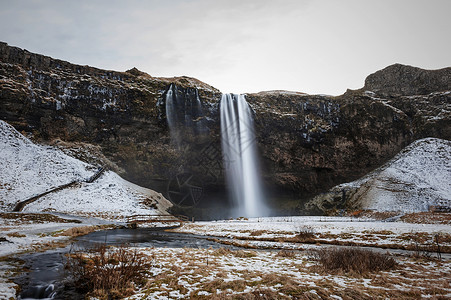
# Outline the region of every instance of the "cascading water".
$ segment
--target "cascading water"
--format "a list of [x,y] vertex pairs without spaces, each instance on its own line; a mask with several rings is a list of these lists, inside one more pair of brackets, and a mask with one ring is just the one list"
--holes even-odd
[[224,166],[226,173],[227,182],[232,191],[232,196],[236,210],[234,214],[238,216],[254,217],[267,215],[267,210],[261,186],[257,157],[255,146],[255,137],[253,128],[253,120],[250,107],[246,101],[244,95],[230,94],[223,94],[220,107],[222,146],[223,150]]
[[166,117],[171,137],[172,143],[179,149],[186,141],[199,139],[198,138],[207,131],[204,122],[204,116],[200,99],[198,94],[198,90],[193,88],[179,88],[176,84],[171,84],[168,89],[165,96],[165,103]]
[[172,83],[166,94],[165,104],[167,123],[168,121],[168,126],[170,131],[170,135],[173,143],[174,144],[178,147],[180,146],[180,139],[179,132],[177,128],[177,122],[176,105],[175,100],[176,102],[176,98],[173,92],[173,87]]

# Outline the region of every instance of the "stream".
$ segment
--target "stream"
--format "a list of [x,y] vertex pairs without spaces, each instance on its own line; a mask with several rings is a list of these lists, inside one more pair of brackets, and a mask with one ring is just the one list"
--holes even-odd
[[169,232],[147,228],[140,228],[136,229],[117,229],[94,232],[87,235],[76,238],[72,245],[63,248],[51,250],[41,253],[34,253],[21,256],[21,259],[25,261],[25,266],[30,271],[26,274],[16,279],[16,283],[22,287],[22,291],[18,299],[24,300],[35,299],[84,299],[84,296],[77,293],[74,288],[65,287],[62,282],[65,277],[64,270],[65,254],[72,249],[86,249],[100,243],[105,243],[108,245],[117,245],[128,244],[133,247],[155,247],[182,248],[186,247],[193,248],[218,248],[227,246],[211,241],[207,240],[208,237],[198,235]]

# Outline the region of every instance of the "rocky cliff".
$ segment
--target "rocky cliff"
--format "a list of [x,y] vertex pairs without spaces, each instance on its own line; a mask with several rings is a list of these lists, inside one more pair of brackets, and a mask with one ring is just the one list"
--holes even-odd
[[[156,78],[134,69],[124,72],[105,71],[90,67],[71,64],[0,43],[0,117],[21,131],[32,134],[35,140],[62,146],[89,159],[103,157],[100,162],[122,172],[123,178],[165,193],[181,188],[171,184],[181,175],[191,177],[192,184],[200,188],[204,205],[208,206],[212,199],[224,200],[224,181],[220,145],[219,114],[220,91],[208,85],[189,77]],[[245,95],[254,112],[257,141],[263,162],[262,170],[268,193],[275,199],[290,198],[296,200],[288,207],[285,201],[278,200],[275,205],[290,214],[296,205],[301,210],[303,201],[340,183],[353,180],[380,166],[413,141],[425,137],[451,139],[451,117],[450,68],[434,71],[429,71],[401,65],[394,65],[368,76],[364,88],[337,97],[277,91]],[[174,104],[179,140],[171,139],[166,113],[168,98]],[[190,120],[186,124],[179,120]]]

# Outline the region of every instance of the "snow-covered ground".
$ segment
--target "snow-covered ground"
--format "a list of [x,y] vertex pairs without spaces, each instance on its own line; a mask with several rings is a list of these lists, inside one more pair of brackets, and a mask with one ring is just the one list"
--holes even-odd
[[399,265],[393,270],[372,273],[359,276],[323,271],[306,252],[261,251],[245,250],[232,251],[227,249],[180,249],[155,248],[140,250],[154,262],[149,280],[135,295],[126,299],[184,299],[188,298],[201,299],[364,299],[409,299],[425,297],[451,297],[451,291],[448,280],[451,268],[449,263],[437,261],[424,261],[419,264],[410,258],[395,257]]
[[451,253],[451,233],[450,214],[445,214],[443,218],[447,218],[443,224],[417,224],[400,221],[394,222],[389,222],[360,218],[338,217],[290,217],[256,218],[207,222],[187,223],[173,231],[198,234],[220,238],[227,238],[226,243],[232,242],[234,245],[261,248],[269,248],[304,249],[309,247],[305,244],[320,244],[353,245],[389,248],[396,249],[412,249],[416,244],[429,245],[434,243],[434,238],[437,234],[441,241],[442,249]]
[[[434,224],[416,224],[399,221],[389,222],[361,218],[339,217],[283,217],[240,219],[209,222],[187,223],[176,231],[217,237],[238,246],[271,249],[266,251],[215,249],[141,248],[141,252],[152,262],[151,275],[144,286],[138,287],[136,294],[128,299],[180,299],[199,296],[212,297],[232,297],[246,294],[263,295],[270,298],[291,299],[302,296],[325,295],[337,295],[336,300],[356,297],[409,298],[411,294],[420,297],[451,296],[449,284],[451,268],[449,255],[443,255],[442,260],[421,260],[409,257],[410,253],[393,251],[399,266],[393,270],[373,273],[363,276],[356,276],[340,273],[328,273],[320,270],[306,250],[344,245],[348,242],[358,245],[391,248],[413,245],[429,245],[435,235],[440,234],[442,251],[451,253],[451,227],[448,214],[444,214],[445,221]],[[81,223],[63,223],[53,219],[43,222],[27,223],[27,214],[22,212],[23,218],[2,218],[1,228],[6,239],[14,243],[0,242],[0,255],[32,249],[67,240],[61,233],[65,228],[99,224],[95,219],[85,220]],[[13,284],[6,281],[13,266],[0,262],[0,296],[14,293]],[[305,233],[311,233],[313,238],[302,241],[296,237]],[[301,250],[285,253],[278,249]]]
[[407,147],[386,164],[358,180],[336,186],[327,193],[318,196],[309,203],[306,207],[317,207],[322,208],[324,202],[333,202],[335,198],[341,199],[344,192],[346,196],[346,206],[358,209],[366,209],[380,211],[416,212],[427,211],[433,207],[441,206],[451,208],[451,141],[434,138],[427,138],[416,141]]
[[62,152],[50,147],[36,145],[4,121],[0,121],[0,200],[0,207],[4,209],[13,208],[16,203],[46,191],[52,188],[75,181],[81,181],[87,179],[95,172],[97,168],[84,163],[66,155]]
[[[51,211],[88,216],[98,217],[106,219],[121,219],[126,216],[141,214],[146,215],[155,215],[164,213],[170,205],[163,197],[162,195],[151,190],[137,186],[123,179],[113,172],[107,171],[94,183],[88,183],[82,182],[73,187],[49,194],[26,206],[23,211],[25,212],[44,211]],[[145,199],[149,199],[159,207],[159,209],[154,209],[144,205]]]
[[98,167],[86,163],[64,154],[61,150],[46,146],[36,145],[5,122],[0,120],[0,177],[0,211],[11,211],[17,203],[57,187],[75,181],[79,182],[68,188],[44,196],[24,207],[24,212],[32,212],[53,211],[86,216],[94,216],[109,219],[115,219],[137,214],[165,214],[167,209],[171,206],[170,202],[157,192],[138,186],[126,181],[111,171],[106,171],[99,179],[92,183],[85,182],[96,172]]

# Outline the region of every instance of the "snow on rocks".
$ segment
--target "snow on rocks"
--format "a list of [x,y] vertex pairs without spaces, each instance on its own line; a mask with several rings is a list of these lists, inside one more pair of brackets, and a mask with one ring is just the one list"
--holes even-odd
[[427,138],[416,141],[407,147],[386,164],[360,179],[353,182],[341,184],[331,189],[328,193],[316,197],[305,207],[310,208],[316,207],[325,211],[324,204],[329,203],[333,206],[337,200],[345,202],[347,207],[357,209],[366,209],[378,211],[417,212],[427,211],[437,207],[451,207],[451,141],[434,138]]

